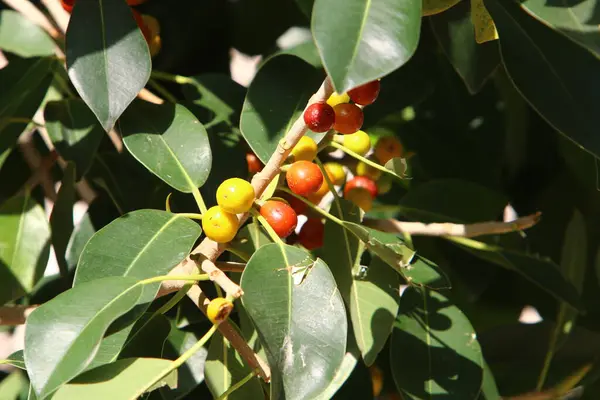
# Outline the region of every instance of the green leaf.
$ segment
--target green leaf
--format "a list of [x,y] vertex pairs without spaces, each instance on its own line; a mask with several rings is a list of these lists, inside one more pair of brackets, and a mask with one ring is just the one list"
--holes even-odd
[[44,116],[49,137],[60,155],[66,160],[72,161],[76,164],[77,181],[88,171],[105,133],[94,115],[84,102],[78,99],[68,99],[68,100],[48,102],[44,110]]
[[[366,272],[362,272],[361,259],[364,249],[364,243],[357,239],[353,234],[337,224],[328,221],[325,225],[324,247],[323,258],[330,268],[349,311],[356,341],[366,365],[371,365],[386,342],[392,328],[398,309],[400,278],[398,274],[387,266],[378,258],[374,258]],[[360,210],[347,200],[334,200],[330,211],[333,215],[345,221],[361,224]]]
[[[230,342],[226,339],[217,331],[211,339],[204,371],[206,384],[216,399],[232,386],[240,381],[252,372],[252,371],[233,347]],[[264,397],[263,391],[259,380],[256,376],[226,398],[230,400],[260,399]]]
[[24,375],[20,370],[15,370],[3,379],[0,383],[0,393],[2,393],[2,398],[8,400],[14,400],[19,399],[19,396],[23,390],[23,388],[27,388],[28,384],[27,380]]
[[429,16],[437,14],[442,13],[454,6],[462,0],[422,0],[422,16]]
[[92,236],[96,233],[96,229],[91,219],[89,212],[86,212],[82,217],[78,225],[74,229],[69,241],[67,248],[67,252],[65,256],[69,270],[74,270],[77,264],[85,246]]
[[273,374],[271,388],[272,398],[303,399],[312,399],[322,394],[336,374],[346,352],[347,323],[343,302],[327,265],[321,260],[314,261],[307,251],[287,245],[270,244],[262,247],[252,256],[242,274],[241,286],[245,293],[242,299],[244,307],[255,324],[262,342],[266,349]]
[[145,85],[150,77],[151,63],[148,46],[134,19],[131,8],[122,0],[105,0],[91,1],[80,1],[73,10],[66,33],[66,53],[68,73],[72,83],[81,97],[96,116],[106,132],[113,128],[116,121]]
[[465,84],[471,95],[479,92],[500,63],[499,49],[497,41],[491,41],[480,44],[476,43],[474,26],[471,21],[470,1],[463,1],[446,11],[430,18],[431,26],[438,41],[448,59]]
[[19,350],[11,354],[7,359],[1,360],[0,361],[0,365],[5,364],[11,365],[17,368],[24,370],[26,369],[25,364],[23,358],[23,350]]
[[[257,220],[253,220],[253,222],[244,226],[239,230],[235,241],[231,243],[231,248],[238,254],[247,256],[249,258],[257,250],[263,246],[272,243],[272,241]],[[242,261],[248,261],[243,259]]]
[[404,243],[402,239],[392,234],[378,231],[351,222],[343,221],[345,227],[356,234],[366,245],[366,247],[405,278],[409,282],[435,289],[439,289],[450,288],[450,283],[445,273],[434,263],[418,255]]
[[29,192],[24,195],[13,197],[0,206],[0,264],[0,304],[6,303],[32,291],[35,285],[42,276],[48,260],[50,245],[50,231],[44,210],[31,198]]
[[476,338],[476,334],[468,319],[459,309],[440,293],[409,286],[403,293],[400,304],[400,312],[392,334],[390,352],[392,374],[397,387],[404,394],[411,399],[439,398],[472,399],[476,398],[482,386],[484,361],[479,343]]
[[136,305],[142,292],[142,287],[137,285],[138,279],[131,277],[109,277],[79,285],[61,294],[37,308],[29,316],[26,322],[24,359],[30,379],[37,395],[43,399],[84,370],[91,361],[106,330],[113,321]]
[[[201,234],[201,229],[198,224],[184,217],[164,211],[154,210],[139,210],[127,214],[119,218],[97,232],[86,245],[81,255],[74,279],[74,286],[108,276],[132,277],[143,279],[166,274],[176,265],[188,255],[195,242]],[[143,302],[152,301],[160,284],[153,284],[144,289]]]
[[31,120],[45,97],[53,77],[52,72],[57,62],[52,58],[46,57],[42,58],[14,59],[4,68],[0,70],[0,154],[12,147],[16,142],[18,137],[29,124],[29,122],[15,122],[10,119],[17,119],[27,121]]
[[[279,142],[285,135],[295,121],[302,113],[310,97],[319,87],[323,78],[322,74],[313,67],[298,57],[286,54],[281,54],[268,59],[258,71],[250,85],[244,104],[241,117],[240,128],[242,134],[254,152],[263,163],[267,162],[270,157],[275,151]],[[317,134],[309,131],[308,135],[312,137],[318,142],[323,138],[324,134]]]
[[594,53],[597,57],[600,56],[600,28],[597,23],[597,0],[586,0],[566,2],[557,6],[544,0],[526,0],[521,2],[521,6],[534,17],[544,24],[565,35],[575,42],[585,47]]
[[328,386],[316,400],[328,400],[335,397],[334,396],[349,378],[357,366],[360,358],[360,352],[352,334],[351,328],[348,331],[347,346],[346,353],[342,361],[335,374],[331,380]]
[[360,85],[382,77],[392,72],[407,62],[415,51],[419,41],[421,22],[421,0],[406,0],[401,2],[393,0],[316,0],[312,11],[311,29],[325,67],[337,92],[342,93]]
[[172,362],[168,360],[152,358],[128,358],[98,367],[79,376],[75,380],[59,389],[52,398],[52,400],[63,400],[82,399],[91,400],[122,399],[133,400],[138,398],[145,392],[150,389],[155,381],[160,381],[160,385],[177,385],[177,370],[170,371]]
[[481,395],[483,396],[482,400],[503,400],[499,393],[498,388],[496,384],[494,376],[491,369],[484,359],[483,382],[482,380]]
[[0,11],[0,49],[13,53],[21,57],[49,56],[54,54],[55,45],[51,38],[41,27],[30,20],[17,11],[9,10],[4,10]]
[[73,215],[73,209],[76,195],[75,186],[75,164],[69,162],[64,170],[62,183],[52,210],[50,221],[52,243],[59,267],[62,275],[67,276],[68,267],[66,258],[68,245],[70,238],[74,228]]
[[212,157],[207,133],[204,127],[188,109],[181,105],[177,104],[166,103],[159,105],[141,101],[136,101],[123,115],[118,126],[124,138],[124,144],[132,155],[149,170],[172,187],[182,192],[190,193],[202,186],[207,179],[211,169]]
[[493,0],[486,0],[485,4],[495,23],[499,34],[502,59],[510,78],[523,96],[542,117],[557,130],[595,156],[600,156],[600,138],[596,129],[600,121],[596,106],[600,100],[600,81],[586,79],[600,64],[598,58],[560,33],[553,30],[528,15],[517,3]]
[[322,62],[317,48],[313,40],[309,40],[289,48],[283,49],[277,52],[277,54],[286,54],[293,55],[302,59],[308,63],[316,68],[323,68]]

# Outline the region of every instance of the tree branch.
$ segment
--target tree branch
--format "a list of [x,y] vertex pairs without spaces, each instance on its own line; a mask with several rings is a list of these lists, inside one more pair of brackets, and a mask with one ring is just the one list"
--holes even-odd
[[375,219],[365,218],[363,223],[367,226],[381,231],[393,233],[404,233],[412,235],[431,236],[453,236],[470,238],[478,236],[507,233],[527,229],[535,225],[541,219],[541,211],[510,222],[495,222],[497,221],[469,224],[437,223],[428,224],[417,222],[410,222],[400,221],[393,219]]
[[0,307],[0,325],[12,325],[10,326],[20,325],[24,324],[28,316],[38,305],[25,306],[19,305],[14,306],[4,306]]

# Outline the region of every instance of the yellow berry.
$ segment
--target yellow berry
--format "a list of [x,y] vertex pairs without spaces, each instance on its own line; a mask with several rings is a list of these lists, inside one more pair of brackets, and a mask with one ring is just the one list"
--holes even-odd
[[340,186],[344,184],[346,177],[346,172],[344,168],[341,164],[333,162],[324,163],[324,167],[332,181],[333,185]]
[[348,103],[350,100],[349,94],[345,93],[341,94],[341,95],[336,92],[334,92],[329,98],[327,101],[327,105],[328,104],[332,107],[336,106],[336,105],[344,103]]
[[216,196],[218,205],[226,212],[234,214],[247,212],[252,206],[255,199],[255,192],[253,187],[248,181],[238,178],[230,178],[221,183],[217,190]]
[[344,197],[362,209],[363,211],[367,212],[372,209],[373,197],[367,189],[357,187],[350,190],[346,193]]
[[361,161],[359,161],[356,168],[357,174],[357,175],[361,176],[365,176],[370,178],[374,181],[376,181],[381,177],[382,173],[382,171],[365,163]]
[[212,240],[219,243],[226,243],[231,241],[236,235],[238,227],[238,220],[236,215],[225,211],[219,206],[214,206],[207,210],[208,211],[202,215],[202,228],[207,237]]
[[389,192],[391,190],[392,186],[392,178],[388,175],[384,175],[376,182],[377,188],[378,195],[379,194],[385,194]]
[[292,150],[291,153],[294,157],[294,161],[311,161],[317,156],[318,148],[316,142],[311,138],[307,136],[303,136],[300,140]]
[[360,130],[355,133],[343,136],[343,145],[350,150],[362,156],[368,153],[371,147],[371,143],[369,135],[365,131]]
[[375,146],[374,152],[376,157],[383,166],[391,159],[397,157],[403,157],[404,153],[404,149],[401,143],[397,138],[390,136],[386,136],[380,138]]
[[233,303],[225,298],[217,297],[210,302],[207,308],[207,316],[210,321],[214,324],[218,324],[222,322],[227,319],[233,308]]
[[[308,196],[308,200],[315,204],[318,204],[323,197],[328,193],[329,193],[329,187],[326,180],[324,178],[323,181],[319,189],[314,193]],[[331,173],[325,167],[325,170],[331,182],[332,180],[332,183],[334,179]]]

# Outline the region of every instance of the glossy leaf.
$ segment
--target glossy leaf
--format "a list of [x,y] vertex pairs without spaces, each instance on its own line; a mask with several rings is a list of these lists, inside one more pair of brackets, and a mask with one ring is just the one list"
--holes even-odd
[[482,386],[484,361],[479,343],[474,330],[466,316],[459,309],[440,293],[424,289],[409,287],[403,293],[400,303],[400,312],[393,330],[390,349],[390,355],[392,374],[397,387],[407,398],[416,399],[450,398],[471,399],[476,398]]
[[20,369],[25,370],[25,364],[23,358],[23,350],[20,350],[15,352],[8,356],[8,358],[3,360],[0,360],[0,365],[5,364],[11,365],[15,367]]
[[23,388],[27,388],[28,384],[27,380],[22,371],[16,370],[9,374],[4,377],[0,383],[0,392],[3,398],[8,400],[19,399],[19,395],[23,392]]
[[152,386],[155,381],[159,381],[161,385],[175,385],[177,381],[177,371],[170,371],[172,362],[169,360],[153,358],[128,358],[104,365],[89,371],[79,376],[70,383],[60,389],[52,396],[52,400],[61,400],[82,399],[91,400],[122,399],[137,399]]
[[[325,226],[325,232],[323,258],[330,268],[349,311],[355,338],[365,363],[371,365],[386,342],[392,328],[398,309],[400,276],[378,258],[374,258],[365,274],[362,270],[361,258],[365,245],[350,232],[335,223],[327,222]],[[347,200],[340,199],[333,202],[330,212],[335,216],[346,221],[357,223],[361,222],[360,210]]]
[[151,63],[148,46],[133,17],[132,10],[123,0],[102,0],[96,1],[86,0],[78,2],[72,13],[66,34],[66,53],[68,72],[71,81],[79,94],[98,119],[103,128],[107,131],[113,128],[116,121],[145,85],[150,77]]
[[83,101],[76,99],[49,102],[44,109],[44,116],[49,137],[59,153],[64,159],[76,163],[77,181],[87,172],[92,163],[101,141],[105,133],[92,112]]
[[589,0],[565,2],[558,7],[553,4],[543,0],[526,0],[520,3],[524,9],[541,22],[564,34],[577,43],[587,48],[598,56],[600,56],[600,28],[597,22],[597,9],[598,5],[596,0]]
[[322,62],[317,48],[313,40],[309,40],[289,48],[283,49],[277,52],[277,54],[288,54],[293,55],[302,59],[308,63],[316,68],[323,68]]
[[76,195],[75,186],[75,165],[72,163],[68,163],[63,172],[63,179],[56,200],[52,209],[52,213],[50,217],[50,222],[52,243],[59,267],[62,272],[65,276],[68,269],[66,257],[68,244],[74,228],[73,215],[73,209]]
[[[285,135],[295,121],[302,113],[309,99],[321,84],[324,77],[313,67],[298,57],[286,54],[282,54],[268,59],[259,70],[250,85],[244,104],[241,117],[240,128],[242,134],[254,152],[262,162],[266,163],[276,149],[279,142]],[[325,134],[307,133],[318,142]]]
[[422,0],[422,16],[429,16],[437,14],[442,13],[459,3],[462,0]]
[[44,210],[28,194],[13,197],[0,206],[0,264],[0,304],[6,303],[32,291],[35,285],[42,276],[48,259],[50,246],[50,230]]
[[25,121],[30,121],[45,97],[52,79],[52,73],[57,61],[49,57],[39,58],[14,59],[4,68],[0,70],[0,154],[13,146],[16,142],[18,137],[29,124],[29,122],[15,122],[14,119]]
[[124,143],[131,154],[149,170],[172,187],[182,192],[189,193],[203,184],[207,179],[211,169],[212,157],[207,133],[204,127],[188,109],[181,105],[166,103],[159,105],[141,101],[133,103],[120,120],[118,127],[124,137]]
[[340,365],[325,391],[316,399],[321,400],[328,400],[333,398],[344,384],[349,378],[356,367],[360,359],[360,351],[354,339],[351,329],[348,330],[347,346],[346,353]]
[[[74,281],[74,286],[101,278],[110,276],[133,277],[143,279],[166,274],[176,265],[188,255],[195,242],[201,234],[201,229],[198,224],[186,218],[165,211],[153,210],[138,210],[125,215],[111,223],[97,232],[86,245],[80,258]],[[159,284],[153,284],[144,289],[143,301],[147,302],[154,298]]]
[[436,264],[417,255],[414,250],[410,249],[400,238],[392,234],[378,231],[373,229],[367,228],[361,225],[344,221],[344,226],[348,229],[353,232],[365,243],[367,248],[393,268],[408,281],[414,284],[425,286],[434,289],[450,288],[450,283],[447,276]]
[[[215,398],[217,398],[224,393],[233,385],[240,381],[252,372],[252,371],[233,347],[230,342],[217,332],[212,336],[208,352],[204,372],[206,384]],[[255,377],[227,397],[230,400],[235,400],[258,399],[264,396],[259,378]]]
[[470,5],[468,1],[463,1],[447,11],[430,18],[431,25],[437,39],[445,54],[458,74],[464,82],[470,93],[477,93],[483,86],[498,66],[500,61],[498,42],[494,41],[478,44],[475,38],[475,33],[471,18]]
[[79,285],[61,294],[37,308],[28,317],[26,326],[24,359],[30,379],[37,395],[42,399],[79,374],[90,363],[107,328],[113,321],[136,305],[142,293],[142,287],[136,284],[138,279],[131,277],[108,277]]
[[524,12],[517,3],[493,0],[486,0],[485,4],[496,24],[500,37],[500,44],[502,59],[509,76],[520,92],[538,113],[553,127],[597,157],[600,156],[600,137],[597,133],[599,115],[596,111],[596,105],[600,100],[600,82],[587,79],[588,71],[595,71],[599,64],[598,58],[560,33],[552,30]]
[[498,39],[498,34],[493,20],[484,4],[483,0],[471,0],[471,18],[474,28],[476,42],[480,44]]
[[55,44],[45,31],[38,25],[20,13],[16,11],[4,9],[0,13],[0,48],[4,51],[11,52],[21,57],[49,56],[54,54]]
[[244,307],[255,324],[262,342],[266,348],[273,376],[271,386],[272,398],[303,399],[314,399],[325,391],[341,363],[346,352],[347,325],[343,302],[330,271],[322,260],[313,261],[307,251],[287,245],[270,244],[262,247],[252,256],[242,274],[241,286],[245,293],[242,299]]
[[415,51],[419,40],[421,20],[421,0],[408,0],[400,2],[393,0],[316,0],[312,11],[311,29],[325,68],[331,78],[337,92],[342,93],[360,85],[385,76],[400,67],[409,60]]

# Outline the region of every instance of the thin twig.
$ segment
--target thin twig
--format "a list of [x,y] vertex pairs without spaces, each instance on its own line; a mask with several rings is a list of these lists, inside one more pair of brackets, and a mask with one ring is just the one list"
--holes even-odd
[[70,15],[64,9],[61,4],[59,0],[41,0],[41,2],[48,11],[48,12],[58,26],[62,33],[66,32],[69,21]]
[[54,39],[61,39],[62,34],[39,9],[28,0],[2,0],[5,4],[17,11],[42,28]]
[[4,306],[0,307],[0,325],[8,325],[12,326],[24,324],[28,316],[34,309],[38,307],[37,305],[24,306],[22,305],[16,305],[14,306]]
[[469,224],[437,223],[428,224],[417,222],[410,222],[400,221],[393,219],[373,219],[365,218],[364,223],[365,225],[375,229],[387,232],[426,236],[450,236],[470,238],[480,236],[513,232],[527,229],[535,225],[541,219],[541,211],[537,213],[522,217],[510,222],[495,222],[497,221]]

